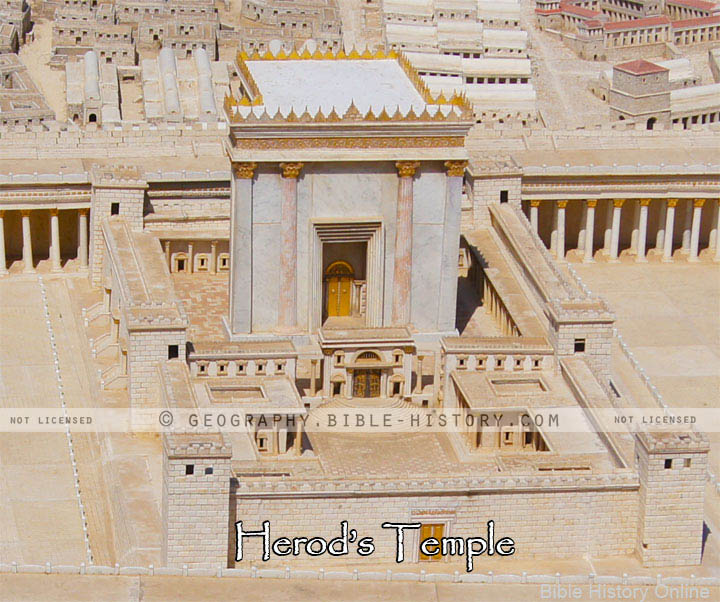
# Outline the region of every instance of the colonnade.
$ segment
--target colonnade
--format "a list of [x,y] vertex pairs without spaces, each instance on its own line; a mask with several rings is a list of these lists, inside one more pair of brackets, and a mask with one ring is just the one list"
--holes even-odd
[[[707,233],[707,246],[713,253],[714,259],[720,261],[720,199],[695,198],[691,199],[667,198],[611,199],[559,200],[530,200],[528,209],[531,226],[536,233],[541,234],[541,207],[551,206],[552,222],[549,239],[550,250],[558,260],[564,260],[568,251],[567,244],[568,229],[566,212],[570,203],[582,203],[582,210],[577,237],[577,250],[584,262],[592,262],[596,251],[603,253],[611,262],[618,261],[621,249],[621,222],[631,211],[632,225],[629,251],[637,262],[646,262],[649,249],[660,255],[663,261],[673,261],[674,241],[677,228],[682,228],[681,248],[687,255],[689,261],[698,261],[701,245],[701,231],[704,222]],[[602,245],[595,247],[597,229],[596,211],[600,203],[605,203],[605,219],[602,227]],[[649,231],[650,206],[657,207],[656,226],[653,233]]]
[[[30,209],[20,209],[22,234],[22,255],[23,271],[27,273],[35,272],[35,258],[33,250],[33,244],[31,224],[31,215],[38,210]],[[57,272],[62,270],[60,221],[59,216],[60,210],[56,208],[49,208],[49,223],[50,239],[49,256],[51,263],[52,271]],[[88,217],[89,209],[85,208],[71,210],[78,213],[77,257],[80,269],[88,270]],[[5,222],[10,210],[0,209],[0,275],[8,274],[5,228]]]

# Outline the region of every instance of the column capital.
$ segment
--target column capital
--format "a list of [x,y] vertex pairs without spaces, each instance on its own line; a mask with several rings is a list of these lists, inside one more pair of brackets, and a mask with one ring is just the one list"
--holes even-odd
[[561,201],[557,201],[557,204],[558,208],[563,209],[567,208],[568,202],[570,201],[566,200],[559,200]]
[[679,201],[679,199],[677,198],[670,198],[672,199],[667,199],[667,206],[672,208],[676,207]]
[[703,207],[704,203],[705,203],[706,199],[694,199],[693,205],[695,206],[693,207]]
[[253,179],[255,170],[257,167],[257,163],[253,162],[243,162],[241,163],[235,163],[232,165],[233,171],[236,177],[242,179]]
[[597,206],[598,200],[599,199],[587,199],[586,201],[587,207],[591,208],[595,208]]
[[649,206],[652,200],[653,199],[647,198],[643,198],[645,199],[639,199],[639,202],[640,206]]
[[278,164],[282,170],[282,178],[295,179],[299,177],[300,173],[304,166],[302,162],[285,162]]
[[21,209],[21,215],[24,219],[24,217],[28,217],[29,219],[31,212],[32,214],[32,210],[28,209]]
[[416,171],[420,164],[420,161],[397,161],[395,165],[398,171],[399,177],[413,177]]
[[536,207],[536,208],[540,206],[541,200],[539,199],[534,199],[530,201],[530,206],[532,207]]
[[626,199],[613,199],[613,206],[616,208],[621,208],[623,205]]
[[57,217],[59,212],[58,208],[50,208],[50,212],[51,216],[53,216]]
[[89,212],[89,208],[79,208],[78,211],[79,215],[87,216]]
[[0,219],[4,217],[5,213],[5,210],[4,209],[0,209]]
[[444,162],[447,172],[447,176],[452,177],[463,177],[465,170],[468,165],[468,160],[449,160]]

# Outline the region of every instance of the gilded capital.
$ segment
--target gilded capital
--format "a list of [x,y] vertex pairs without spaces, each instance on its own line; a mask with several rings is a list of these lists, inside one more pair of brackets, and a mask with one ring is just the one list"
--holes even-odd
[[675,208],[677,205],[680,199],[674,198],[671,199],[667,199],[667,206],[670,207]]
[[535,207],[536,208],[540,206],[541,200],[537,199],[534,199],[530,201],[530,203],[531,207]]
[[706,199],[694,199],[694,207],[703,207],[704,204]]
[[58,208],[50,208],[50,212],[51,216],[58,216],[59,212]]
[[450,160],[444,162],[444,166],[446,167],[447,171],[447,176],[452,177],[462,177],[468,164],[468,160]]
[[653,199],[647,198],[643,198],[645,199],[640,199],[639,202],[641,206],[649,206],[652,200]]
[[586,202],[588,208],[595,208],[597,205],[598,199],[588,199]]
[[400,161],[396,162],[396,168],[397,168],[399,177],[413,177],[416,171],[420,164],[420,161]]
[[625,201],[625,199],[614,199],[613,202],[614,207],[619,208],[621,208],[623,205]]
[[0,210],[0,219],[2,219],[3,218],[5,214],[5,210],[1,209]]
[[28,209],[21,209],[21,215],[23,218],[27,217],[29,218],[31,214],[32,210]]
[[254,176],[254,172],[257,167],[257,163],[253,162],[245,162],[241,163],[237,163],[233,164],[233,169],[236,177],[242,179],[252,179]]
[[558,208],[563,209],[567,208],[568,202],[570,201],[566,200],[559,200],[561,201],[557,201],[557,204]]
[[282,171],[282,178],[296,179],[298,178],[302,169],[304,165],[302,162],[289,162],[287,163],[281,163],[279,164]]
[[80,208],[78,211],[79,215],[86,216],[88,215],[89,211],[89,209],[87,208]]

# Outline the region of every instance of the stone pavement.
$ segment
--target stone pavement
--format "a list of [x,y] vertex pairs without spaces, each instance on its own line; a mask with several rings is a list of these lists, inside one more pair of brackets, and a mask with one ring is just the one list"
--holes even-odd
[[[80,513],[76,496],[67,439],[64,433],[12,433],[2,432],[0,439],[0,562],[46,562],[76,564],[86,561]],[[0,407],[60,407],[56,375],[37,276],[7,278],[0,281]]]
[[[86,602],[158,602],[172,600],[179,602],[194,602],[224,600],[242,600],[246,602],[264,602],[270,600],[291,600],[295,602],[347,601],[358,602],[374,602],[412,600],[416,602],[528,602],[558,599],[590,600],[619,599],[609,597],[608,591],[617,592],[620,586],[609,586],[589,592],[589,586],[580,586],[572,598],[559,592],[552,598],[539,585],[423,583],[320,581],[303,580],[183,577],[138,577],[0,574],[0,596],[4,602],[57,602],[70,600]],[[625,589],[626,594],[635,594],[621,599],[651,602],[670,599],[668,591],[647,586],[639,587]],[[707,588],[708,600],[719,600],[720,588]],[[686,593],[685,597],[672,599],[690,599]],[[643,589],[647,594],[641,598]]]

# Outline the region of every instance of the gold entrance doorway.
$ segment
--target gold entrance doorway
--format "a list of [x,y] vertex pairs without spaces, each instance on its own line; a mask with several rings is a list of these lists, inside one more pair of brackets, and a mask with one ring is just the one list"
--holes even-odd
[[351,265],[343,261],[336,261],[329,266],[325,273],[325,278],[327,285],[327,317],[333,317],[350,316],[351,312],[352,289],[354,278],[354,271]]
[[[422,524],[420,532],[420,543],[429,538],[435,538],[439,542],[442,538],[444,534],[444,524],[440,523],[435,523],[433,524]],[[421,549],[419,553],[419,559],[422,561],[439,561],[443,556],[439,553],[431,556],[424,554]],[[432,552],[432,549],[428,550]]]
[[381,393],[381,371],[378,369],[362,369],[354,371],[353,386],[353,397],[368,398],[379,397]]

